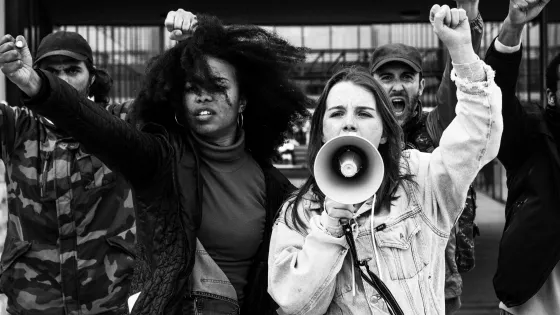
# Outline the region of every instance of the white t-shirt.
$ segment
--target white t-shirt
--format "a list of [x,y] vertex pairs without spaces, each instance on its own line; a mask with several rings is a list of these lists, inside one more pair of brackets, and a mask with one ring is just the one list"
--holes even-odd
[[544,284],[538,292],[526,302],[519,306],[508,308],[502,303],[500,303],[499,307],[515,315],[553,315],[560,314],[560,263],[558,263],[553,270]]

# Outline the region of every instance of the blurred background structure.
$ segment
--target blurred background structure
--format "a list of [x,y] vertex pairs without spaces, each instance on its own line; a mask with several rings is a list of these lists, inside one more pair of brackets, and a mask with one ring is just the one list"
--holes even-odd
[[[306,63],[293,71],[293,77],[312,98],[320,94],[326,80],[341,66],[353,64],[367,65],[372,52],[377,46],[389,43],[405,43],[419,48],[424,56],[426,88],[422,97],[425,110],[432,110],[435,103],[435,96],[444,66],[444,50],[427,20],[430,8],[434,3],[454,5],[454,1],[403,0],[397,1],[348,0],[335,2],[314,0],[298,1],[292,0],[255,2],[247,0],[231,1],[209,0],[204,1],[150,0],[139,0],[132,2],[121,0],[99,0],[87,3],[73,0],[0,0],[0,34],[23,34],[27,39],[33,54],[41,39],[48,33],[63,30],[79,32],[90,44],[94,53],[94,62],[98,67],[107,69],[113,78],[112,102],[121,102],[135,97],[141,83],[147,61],[172,45],[162,24],[168,11],[180,8],[197,13],[215,14],[227,23],[247,23],[260,25],[276,32],[292,43],[310,48]],[[524,54],[518,84],[518,94],[522,101],[544,103],[544,70],[549,60],[560,50],[560,3],[552,1],[539,17],[525,31],[523,42]],[[292,131],[289,142],[279,149],[276,163],[297,185],[307,175],[306,156],[309,125],[305,124]],[[485,29],[481,51],[481,58],[497,34],[507,13],[508,0],[481,0],[480,10],[485,21]],[[499,202],[505,201],[507,194],[504,168],[496,161],[484,168],[477,180],[478,189]],[[0,74],[0,101],[5,100],[12,106],[19,103],[20,92]],[[1,216],[5,220],[7,210],[5,206],[5,187],[3,190]]]

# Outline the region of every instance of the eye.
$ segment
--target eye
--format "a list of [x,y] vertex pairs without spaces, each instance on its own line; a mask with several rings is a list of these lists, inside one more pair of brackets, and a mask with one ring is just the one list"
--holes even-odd
[[343,116],[343,112],[341,111],[333,111],[335,112],[331,112],[329,115],[330,118],[338,117]]
[[410,74],[407,74],[403,76],[403,80],[408,81],[412,81],[414,80],[414,76]]
[[391,75],[383,75],[379,77],[382,82],[388,83],[392,82],[394,79],[395,78]]
[[200,89],[199,88],[197,85],[192,85],[194,84],[187,83],[185,87],[185,92],[188,93],[198,93]]
[[74,75],[80,72],[82,70],[79,68],[70,68],[65,71],[69,74],[70,74]]
[[358,111],[358,116],[363,117],[372,118],[373,116],[374,115],[367,111],[360,111],[359,113]]

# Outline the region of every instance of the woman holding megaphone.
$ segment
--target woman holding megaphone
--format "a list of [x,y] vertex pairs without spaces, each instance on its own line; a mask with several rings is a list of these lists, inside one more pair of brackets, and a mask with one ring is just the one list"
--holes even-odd
[[448,50],[455,66],[451,76],[458,86],[457,116],[443,133],[439,147],[429,154],[413,150],[403,150],[402,132],[390,109],[388,97],[367,71],[355,68],[341,70],[329,80],[320,98],[312,119],[309,160],[313,168],[312,175],[293,197],[285,203],[275,224],[270,245],[268,291],[285,314],[444,314],[444,251],[450,231],[460,214],[469,186],[480,169],[497,155],[502,132],[501,101],[500,91],[494,82],[492,69],[477,57],[472,48],[468,21],[464,10],[434,5],[429,16],[435,31]]

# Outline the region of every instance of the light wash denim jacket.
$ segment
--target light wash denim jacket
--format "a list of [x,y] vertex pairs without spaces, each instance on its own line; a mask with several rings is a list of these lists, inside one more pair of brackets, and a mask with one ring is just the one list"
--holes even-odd
[[[451,76],[458,86],[456,116],[443,134],[439,147],[430,154],[412,150],[404,150],[402,163],[414,177],[417,186],[404,184],[395,193],[399,197],[390,208],[387,217],[371,217],[371,199],[360,208],[353,229],[359,261],[366,261],[370,269],[382,279],[393,294],[406,315],[428,314],[444,314],[444,288],[445,272],[444,251],[451,229],[461,213],[469,186],[481,168],[498,154],[503,125],[501,110],[501,92],[494,82],[494,71],[479,60],[471,65],[455,65]],[[274,228],[270,245],[268,291],[280,307],[279,314],[389,314],[385,303],[371,286],[361,280],[359,270],[353,270],[352,258],[348,251],[348,245],[339,222],[320,211],[321,207],[311,200],[306,199],[297,206],[300,217],[307,219],[304,233],[285,225],[285,216],[291,223],[291,211],[285,203]]]
[[[240,310],[238,303],[236,290],[222,270],[210,256],[197,237],[195,256],[195,263],[188,284],[188,296],[184,297],[187,301],[183,306],[183,312],[186,314],[200,315],[213,314],[220,314],[235,315],[239,314]],[[137,293],[128,299],[130,312],[140,293]]]

